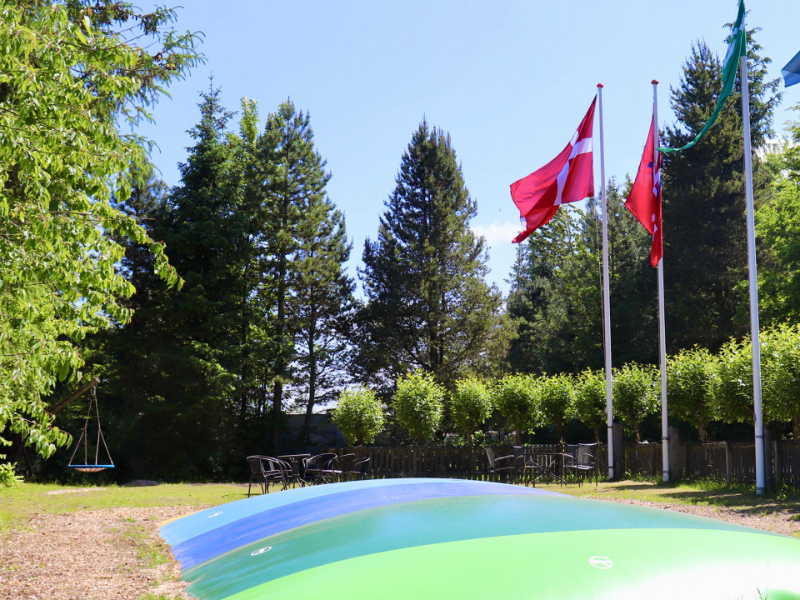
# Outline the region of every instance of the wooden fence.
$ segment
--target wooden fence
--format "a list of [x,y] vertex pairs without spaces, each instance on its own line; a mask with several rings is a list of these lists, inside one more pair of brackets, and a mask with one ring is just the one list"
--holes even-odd
[[[489,463],[484,448],[422,447],[360,447],[337,449],[338,454],[354,452],[359,456],[369,456],[371,476],[377,478],[412,477],[441,477],[492,480],[498,478],[489,474]],[[753,443],[710,442],[706,443],[681,443],[680,448],[680,461],[679,470],[684,478],[721,480],[730,483],[755,483],[755,452]],[[769,443],[766,454],[768,482],[800,486],[800,442],[778,441]],[[660,443],[624,444],[621,473],[625,476],[656,477],[662,475],[662,455]],[[601,473],[607,472],[607,449],[602,444],[597,453],[598,466]],[[532,445],[536,452],[558,452],[558,445]],[[493,449],[497,457],[514,454],[511,445]]]

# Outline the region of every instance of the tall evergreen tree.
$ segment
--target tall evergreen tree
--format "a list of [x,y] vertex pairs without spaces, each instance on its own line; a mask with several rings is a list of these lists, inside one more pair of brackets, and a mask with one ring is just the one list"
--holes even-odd
[[[728,100],[717,122],[694,148],[686,151],[665,154],[663,168],[665,243],[665,294],[669,346],[675,349],[688,348],[696,344],[716,351],[729,337],[742,335],[746,329],[746,301],[736,287],[747,278],[745,202],[743,168],[743,142],[740,93],[736,91]],[[714,107],[721,85],[721,63],[704,42],[699,42],[693,46],[678,89],[671,89],[671,105],[678,121],[675,128],[666,128],[663,144],[677,148],[694,137],[703,126]],[[778,102],[777,81],[766,82],[766,68],[770,60],[757,55],[759,48],[748,31],[750,112],[753,149],[760,148],[770,130],[774,108]],[[753,156],[756,204],[762,203],[767,187],[767,175],[758,158]]]
[[476,239],[469,227],[469,220],[476,215],[476,205],[465,185],[449,135],[422,122],[415,132],[402,160],[394,191],[387,201],[376,241],[367,240],[363,252],[364,269],[361,273],[367,303],[361,316],[364,329],[364,342],[360,349],[360,363],[368,375],[385,377],[384,383],[412,370],[421,369],[433,373],[439,382],[449,385],[461,374],[469,371],[482,361],[487,336],[498,321],[500,293],[485,283],[487,256],[482,238]]
[[306,222],[313,224],[306,230],[307,236],[297,257],[308,267],[297,275],[297,297],[299,326],[295,343],[297,379],[302,391],[301,404],[305,404],[305,416],[299,439],[308,440],[314,406],[330,401],[346,380],[350,332],[353,326],[355,306],[353,299],[354,283],[344,270],[352,247],[347,239],[343,214],[326,197],[310,209],[316,214]]
[[138,248],[132,247],[126,263],[139,287],[131,327],[118,331],[110,348],[117,347],[117,379],[123,398],[123,414],[128,423],[125,433],[127,455],[138,458],[133,470],[150,476],[191,478],[220,476],[228,470],[234,455],[240,454],[233,428],[235,387],[240,375],[238,324],[242,298],[248,296],[241,274],[252,255],[249,232],[251,217],[238,190],[237,166],[226,129],[230,114],[220,105],[218,89],[201,94],[199,124],[190,131],[195,142],[185,163],[180,165],[181,183],[163,197],[156,196],[157,186],[133,197],[139,205],[128,203],[133,211],[147,210],[154,220],[146,222],[154,239],[162,240],[175,256],[174,264],[186,283],[180,292],[169,290],[146,276],[140,278],[137,264]]
[[521,243],[517,249],[517,259],[511,273],[512,285],[507,304],[509,314],[514,318],[517,329],[517,337],[511,342],[509,360],[513,371],[528,373],[554,373],[573,370],[572,344],[575,340],[566,332],[574,324],[572,311],[573,299],[566,292],[566,286],[571,277],[570,271],[578,267],[579,258],[586,248],[581,238],[575,209],[561,208],[547,226],[537,229],[528,239],[527,243]]
[[308,382],[309,392],[307,399],[314,406],[320,366],[320,341],[324,335],[333,335],[335,315],[348,300],[352,287],[342,268],[349,255],[342,216],[329,201],[325,189],[331,175],[325,171],[325,162],[315,149],[309,114],[296,111],[292,101],[282,103],[276,112],[269,115],[264,133],[259,140],[259,155],[264,180],[262,206],[265,213],[265,230],[259,241],[264,262],[264,307],[268,310],[271,335],[277,343],[272,380],[272,420],[271,445],[277,446],[279,441],[285,386],[292,381],[293,373],[292,365],[297,355],[296,340],[302,333],[308,366],[317,371]]

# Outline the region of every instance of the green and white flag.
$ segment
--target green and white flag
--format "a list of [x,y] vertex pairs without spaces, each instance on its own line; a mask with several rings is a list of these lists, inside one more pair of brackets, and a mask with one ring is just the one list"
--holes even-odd
[[679,148],[658,148],[662,152],[672,152],[685,150],[695,145],[715,122],[726,101],[733,91],[736,75],[741,57],[746,55],[746,32],[744,22],[745,10],[744,1],[740,0],[737,18],[732,30],[729,44],[723,67],[722,78],[722,89],[713,112],[705,125],[692,141]]

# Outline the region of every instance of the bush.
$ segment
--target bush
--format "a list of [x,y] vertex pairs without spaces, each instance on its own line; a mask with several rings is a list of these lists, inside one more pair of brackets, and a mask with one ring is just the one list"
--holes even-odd
[[522,445],[522,431],[538,426],[542,420],[535,393],[535,381],[530,375],[506,375],[496,386],[493,391],[493,399],[495,405],[503,416],[515,428],[516,440],[517,445]]
[[421,444],[432,437],[437,430],[442,417],[445,390],[435,382],[431,374],[423,372],[416,372],[399,379],[393,403],[394,411],[398,421],[408,432],[411,437]]
[[346,390],[340,394],[337,408],[332,415],[332,420],[342,433],[349,444],[360,445],[366,443],[371,443],[384,427],[385,418],[382,404],[373,391],[363,387],[358,390]]
[[471,447],[473,443],[472,437],[475,430],[489,419],[493,408],[491,395],[487,387],[479,381],[470,378],[457,381],[450,405],[450,412],[454,422],[466,437],[467,445]]

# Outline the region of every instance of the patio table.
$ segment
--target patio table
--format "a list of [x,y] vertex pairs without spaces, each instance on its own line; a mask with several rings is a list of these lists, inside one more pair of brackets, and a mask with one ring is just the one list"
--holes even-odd
[[289,463],[292,468],[291,478],[303,488],[307,483],[304,478],[304,474],[302,470],[303,459],[312,456],[308,453],[301,453],[303,454],[278,455],[277,458]]

